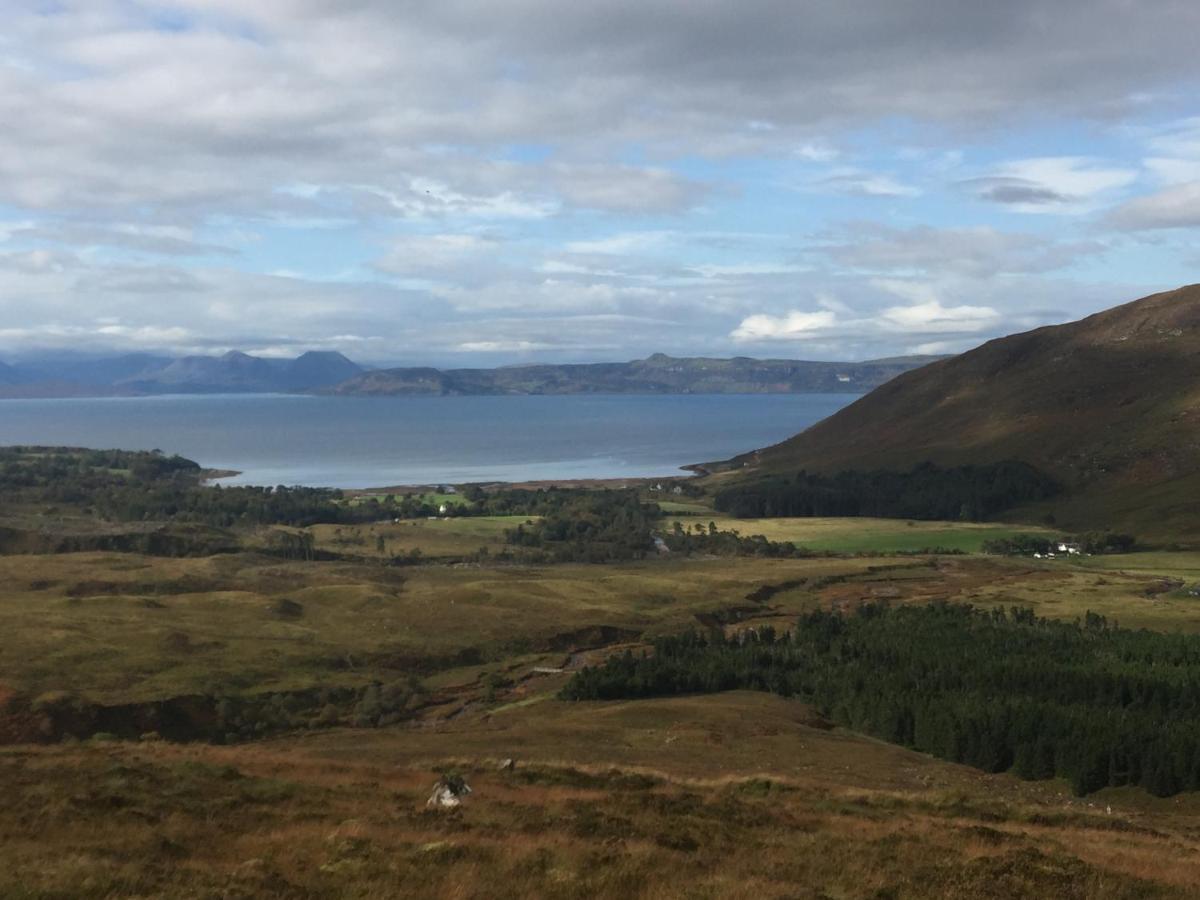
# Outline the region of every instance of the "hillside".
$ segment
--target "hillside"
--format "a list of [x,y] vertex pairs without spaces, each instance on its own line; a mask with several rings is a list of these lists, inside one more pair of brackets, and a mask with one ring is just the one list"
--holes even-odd
[[1200,359],[1200,284],[1140,299],[1069,324],[1046,327],[992,341],[967,353],[900,375],[838,413],[782,443],[730,461],[757,474],[804,470],[827,473],[878,468],[902,469],[927,461],[946,466],[1021,460],[1061,481],[1068,490],[1063,498],[1029,511],[1054,514],[1060,523],[1082,528],[1121,525],[1147,533],[1200,536]]
[[728,359],[672,357],[657,353],[646,359],[623,363],[606,363],[514,366],[491,369],[396,368],[365,373],[323,392],[341,395],[400,395],[632,393],[746,393],[865,392],[904,372],[927,363],[937,357],[908,357],[856,363],[739,358]]

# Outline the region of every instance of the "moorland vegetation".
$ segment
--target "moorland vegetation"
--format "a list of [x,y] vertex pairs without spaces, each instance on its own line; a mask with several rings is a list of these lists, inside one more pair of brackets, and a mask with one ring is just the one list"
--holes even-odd
[[562,691],[567,700],[605,700],[751,689],[804,699],[837,723],[888,741],[991,772],[1010,771],[1029,779],[1063,777],[1082,795],[1106,786],[1138,785],[1159,796],[1200,789],[1200,638],[1118,628],[1090,611],[1080,622],[1051,621],[1022,608],[977,610],[965,605],[934,604],[893,609],[881,604],[862,604],[850,616],[818,609],[798,618],[792,630],[778,634],[773,627],[744,630],[729,638],[719,629],[658,638],[648,653],[611,656],[603,666],[579,671]]

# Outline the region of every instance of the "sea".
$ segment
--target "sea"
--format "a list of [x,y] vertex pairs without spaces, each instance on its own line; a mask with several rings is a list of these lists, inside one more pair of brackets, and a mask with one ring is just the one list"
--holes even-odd
[[153,450],[183,455],[208,468],[239,471],[221,484],[296,485],[354,488],[415,484],[681,476],[681,466],[726,458],[781,441],[854,401],[859,394],[830,394],[716,395],[610,395],[387,397],[366,398],[260,394],[0,400],[0,445],[29,444]]

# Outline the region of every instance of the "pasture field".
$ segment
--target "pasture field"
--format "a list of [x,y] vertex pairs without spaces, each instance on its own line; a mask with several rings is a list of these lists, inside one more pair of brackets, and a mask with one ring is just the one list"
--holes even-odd
[[[985,541],[1012,537],[1017,534],[1055,534],[1052,530],[1036,526],[995,523],[968,523],[867,518],[791,518],[741,519],[698,513],[701,525],[713,520],[719,530],[739,532],[742,536],[761,535],[772,541],[788,541],[811,550],[853,553],[915,552],[935,548],[973,553],[978,552]],[[694,522],[683,518],[682,525],[694,527]]]

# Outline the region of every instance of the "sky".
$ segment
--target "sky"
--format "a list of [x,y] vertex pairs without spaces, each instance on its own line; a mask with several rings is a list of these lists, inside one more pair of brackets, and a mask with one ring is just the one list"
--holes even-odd
[[1190,0],[722,0],[442,0],[420,3],[391,0],[0,0],[0,360],[48,352],[210,354],[236,349],[275,357],[331,349],[372,365],[466,365],[635,359],[653,353],[851,360],[963,350],[996,336],[1076,318],[1146,294],[1200,280],[1200,4]]

